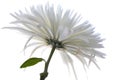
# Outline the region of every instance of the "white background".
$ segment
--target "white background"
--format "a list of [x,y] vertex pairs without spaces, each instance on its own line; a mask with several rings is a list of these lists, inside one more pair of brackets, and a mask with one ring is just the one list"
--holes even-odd
[[[77,12],[82,14],[82,16],[88,20],[96,27],[96,31],[100,33],[102,37],[106,39],[103,43],[105,47],[105,48],[101,50],[103,52],[107,54],[106,59],[102,60],[103,59],[98,59],[98,63],[101,68],[101,71],[96,68],[93,64],[89,67],[91,68],[87,70],[87,73],[85,73],[81,65],[76,61],[75,65],[79,65],[76,67],[79,80],[87,80],[86,77],[88,77],[88,80],[120,80],[120,46],[119,48],[120,42],[120,4],[119,0],[48,0],[52,3],[56,4],[60,4],[65,8],[73,9]],[[43,67],[44,63],[39,64],[33,67],[25,69],[20,69],[19,67],[28,57],[28,56],[23,54],[22,50],[25,43],[27,39],[27,37],[15,31],[7,30],[0,29],[0,80],[39,80],[39,73],[43,71]],[[8,25],[13,19],[9,14],[14,12],[20,10],[24,9],[24,7],[28,7],[31,5],[41,4],[47,2],[47,0],[0,0],[0,28],[1,28]],[[63,63],[59,56],[59,54],[56,54],[50,64],[49,72],[50,74],[48,78],[45,80],[74,80],[74,76],[69,77],[69,75],[67,69]]]

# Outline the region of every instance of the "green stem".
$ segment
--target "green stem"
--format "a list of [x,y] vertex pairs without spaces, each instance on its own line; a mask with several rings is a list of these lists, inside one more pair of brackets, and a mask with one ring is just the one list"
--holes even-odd
[[47,61],[45,64],[44,72],[40,74],[40,80],[45,80],[45,79],[48,75],[48,67],[51,59],[55,50],[56,46],[53,46],[51,52]]

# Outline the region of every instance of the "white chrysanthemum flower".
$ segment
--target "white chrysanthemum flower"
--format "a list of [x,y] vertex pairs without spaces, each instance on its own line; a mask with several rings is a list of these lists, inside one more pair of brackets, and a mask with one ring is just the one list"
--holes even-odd
[[[81,61],[84,66],[88,66],[88,63],[92,62],[98,67],[95,60],[95,56],[97,57],[104,58],[105,54],[102,53],[96,50],[96,49],[101,48],[103,48],[102,44],[99,43],[103,41],[104,40],[99,37],[99,34],[95,34],[94,29],[88,21],[82,22],[81,21],[81,16],[77,14],[70,10],[63,11],[63,9],[59,6],[56,8],[55,9],[53,5],[46,4],[48,5],[42,6],[31,7],[30,10],[25,10],[25,12],[19,11],[18,13],[10,14],[17,19],[13,22],[12,23],[18,26],[14,27],[10,27],[8,28],[15,29],[16,29],[30,36],[30,37],[25,46],[25,50],[28,46],[29,42],[33,39],[37,40],[36,44],[37,46],[33,51],[32,53],[36,50],[42,46],[47,45],[52,45],[52,46],[56,45],[56,48],[65,52],[66,53],[61,53],[62,56],[66,63],[70,63],[73,67],[73,63],[72,59],[69,54],[71,54],[73,55]],[[89,62],[86,61],[89,60]]]

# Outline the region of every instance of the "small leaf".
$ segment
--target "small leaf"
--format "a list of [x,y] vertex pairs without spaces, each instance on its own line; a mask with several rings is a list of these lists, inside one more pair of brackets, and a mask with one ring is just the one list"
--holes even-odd
[[23,63],[20,67],[20,68],[24,68],[32,66],[38,63],[39,62],[44,61],[44,59],[43,58],[39,58],[33,57],[35,58],[30,58]]

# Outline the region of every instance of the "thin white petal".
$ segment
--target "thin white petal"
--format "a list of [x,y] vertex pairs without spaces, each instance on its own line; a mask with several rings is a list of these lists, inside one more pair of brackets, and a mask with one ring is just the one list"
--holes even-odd
[[35,33],[31,31],[29,31],[20,27],[4,27],[4,29],[10,29],[19,31],[28,35],[35,35]]
[[97,61],[93,60],[92,61],[96,66],[100,71],[100,68],[96,62]]
[[34,36],[31,36],[27,41],[25,45],[23,50],[24,52],[25,55],[25,49],[27,48],[27,44],[31,41]]
[[34,52],[35,54],[35,51],[43,46],[44,45],[40,45],[36,47],[32,50],[32,51],[30,55],[30,58],[33,54]]
[[79,54],[74,54],[75,58],[76,57],[82,62],[84,70],[86,71],[86,67],[84,66],[87,66],[87,63],[83,56],[82,56]]
[[[78,80],[76,72],[74,66],[72,58],[65,52],[62,52],[61,54],[62,58],[67,66],[69,71],[70,68],[68,68],[71,66],[76,80]],[[70,63],[70,66],[69,65]]]
[[101,52],[97,50],[92,50],[95,55],[102,58],[105,58],[106,54]]

